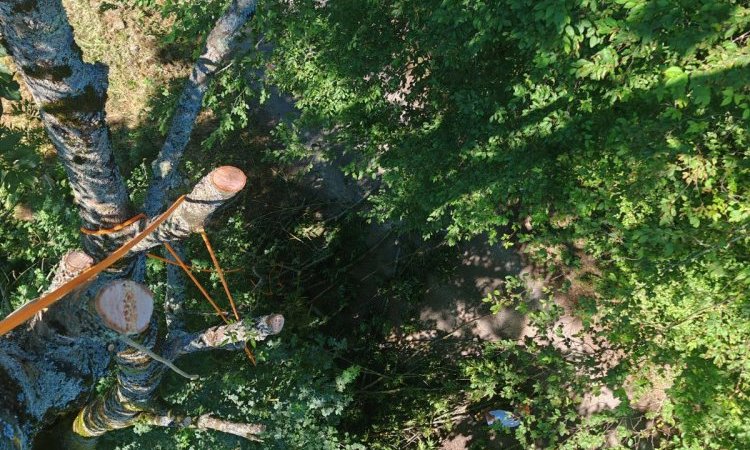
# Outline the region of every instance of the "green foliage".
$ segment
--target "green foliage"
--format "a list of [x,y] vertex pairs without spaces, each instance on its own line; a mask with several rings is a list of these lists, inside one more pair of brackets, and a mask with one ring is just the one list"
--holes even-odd
[[[675,407],[665,419],[679,431],[670,446],[748,446],[747,405],[748,356],[739,343],[747,339],[748,222],[750,218],[748,154],[748,8],[735,1],[486,1],[400,1],[388,2],[336,2],[322,7],[317,2],[267,3],[259,26],[275,46],[269,78],[296,97],[303,114],[299,123],[337,130],[331,138],[355,157],[350,173],[356,177],[379,174],[385,186],[372,199],[374,219],[394,221],[427,237],[438,235],[451,243],[483,233],[498,241],[520,240],[546,246],[580,241],[604,270],[598,285],[601,296],[590,309],[607,327],[601,333],[629,356],[615,371],[623,374],[644,363],[676,370],[675,383],[669,393]],[[521,233],[525,219],[533,223],[533,233]]]
[[[75,246],[80,221],[74,209],[70,208],[70,196],[66,178],[62,168],[50,159],[43,130],[34,123],[26,127],[0,127],[0,275],[1,311],[4,315],[37,296],[48,285],[47,277],[59,257],[66,251]],[[23,108],[29,105],[14,105],[11,116],[27,114]],[[51,242],[49,236],[56,236]]]
[[169,378],[161,388],[163,401],[169,410],[187,412],[192,415],[210,413],[228,420],[266,425],[262,443],[252,443],[237,437],[220,433],[189,430],[175,434],[166,432],[162,429],[140,425],[135,431],[139,436],[136,442],[125,445],[115,444],[131,431],[110,434],[99,448],[115,448],[132,450],[154,448],[219,448],[284,449],[295,448],[364,450],[362,446],[350,443],[351,439],[336,429],[351,400],[347,387],[356,377],[357,369],[338,370],[332,363],[332,355],[344,349],[344,344],[334,341],[303,342],[291,335],[282,340],[273,340],[258,348],[259,365],[253,367],[241,353],[228,358],[220,354],[203,357],[191,367],[201,375],[201,379],[186,386],[183,379]]
[[[7,66],[0,61],[0,97],[10,100],[16,101],[21,99],[18,83],[13,78],[13,74]],[[0,58],[8,56],[6,50],[0,45]]]
[[[479,408],[496,404],[522,413],[525,419],[513,437],[520,445],[596,449],[613,429],[625,446],[634,447],[647,437],[630,422],[637,415],[623,389],[626,378],[636,392],[647,389],[656,373],[669,373],[668,397],[659,411],[650,412],[663,448],[745,448],[750,446],[749,349],[750,159],[749,8],[733,0],[492,0],[306,1],[261,3],[252,30],[274,45],[270,51],[241,54],[221,72],[205,101],[216,127],[202,140],[206,148],[231,148],[237,142],[249,145],[244,133],[252,121],[248,109],[268,95],[268,83],[295,97],[301,116],[275,130],[285,148],[238,149],[222,156],[248,169],[259,167],[258,152],[280,162],[296,161],[316,151],[302,145],[308,130],[325,129],[329,147],[352,158],[347,173],[355,179],[378,178],[382,186],[368,198],[367,219],[394,222],[400,231],[451,244],[480,235],[508,246],[523,242],[535,261],[552,270],[577,264],[569,254],[556,261],[555,249],[578,246],[597,261],[596,294],[574,305],[587,330],[623,357],[607,374],[596,373],[594,360],[576,360],[538,341],[492,343],[463,358],[449,357],[467,350],[436,341],[417,348],[402,348],[388,341],[393,325],[372,312],[354,325],[336,315],[353,301],[346,271],[363,244],[355,237],[365,226],[356,217],[325,223],[303,205],[273,200],[281,208],[253,215],[263,202],[244,198],[224,225],[222,261],[229,267],[253,268],[252,283],[236,293],[243,308],[259,311],[284,303],[285,314],[300,321],[284,338],[258,354],[265,361],[254,372],[214,373],[215,383],[165,388],[165,398],[175,407],[261,421],[269,425],[268,445],[311,448],[360,440],[373,449],[407,445],[433,449],[452,422],[453,406],[466,401]],[[0,246],[12,273],[62,251],[73,242],[74,218],[65,203],[63,176],[31,151],[20,152],[29,137],[12,130],[0,137],[7,144],[0,156],[0,199],[8,211],[24,200],[37,206],[32,224],[3,213]],[[137,0],[135,6],[172,18],[176,24],[163,43],[179,47],[187,60],[196,56],[224,1],[164,2]],[[559,313],[551,303],[536,311],[526,308],[520,282],[513,279],[486,300],[495,313],[511,306],[548,329]],[[156,448],[201,448],[242,445],[222,435],[141,429]],[[575,409],[582,391],[607,385],[623,402],[617,409],[582,419]],[[389,299],[417,304],[423,279],[407,272],[380,290]],[[17,302],[33,297],[46,272],[37,267],[9,284]],[[216,155],[203,151],[187,169],[192,179],[206,170]],[[62,237],[52,246],[28,246],[39,232]],[[263,182],[257,191],[290,194],[290,186]],[[30,188],[42,179],[51,187],[46,200],[34,196]],[[130,183],[142,191],[147,173],[143,165]],[[417,332],[418,325],[406,319],[398,328]],[[174,92],[166,89],[163,104],[174,104]],[[190,325],[205,326],[210,320],[197,315]],[[192,248],[198,267],[207,258]],[[155,262],[148,269],[157,274],[164,269]],[[343,336],[355,344],[343,351]],[[189,310],[203,311],[195,300]],[[10,78],[0,73],[0,87]]]

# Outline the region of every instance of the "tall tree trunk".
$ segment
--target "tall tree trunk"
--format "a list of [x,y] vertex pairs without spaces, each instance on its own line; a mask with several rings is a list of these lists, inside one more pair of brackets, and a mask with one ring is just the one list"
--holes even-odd
[[[114,159],[112,145],[104,107],[107,98],[108,70],[103,64],[84,64],[80,49],[75,42],[65,11],[59,0],[22,0],[0,2],[0,18],[4,42],[40,110],[41,119],[57,151],[58,158],[66,170],[84,228],[90,229],[109,228],[128,219],[132,214],[127,190]],[[85,251],[98,259],[118,246],[131,230],[124,230],[118,235],[99,236],[86,235],[82,238]]]
[[[89,437],[131,425],[137,417],[155,425],[214,429],[252,438],[263,429],[257,425],[232,423],[213,417],[179,417],[149,408],[153,394],[170,362],[182,354],[218,348],[233,350],[242,347],[247,339],[261,340],[282,330],[284,317],[275,315],[229,324],[193,334],[181,328],[179,296],[166,301],[169,326],[166,334],[157,323],[150,291],[138,283],[143,281],[135,262],[144,251],[167,242],[178,242],[204,227],[208,216],[245,186],[245,175],[237,168],[221,166],[204,177],[176,210],[157,230],[131,250],[118,264],[70,294],[25,325],[0,338],[0,449],[28,449],[36,432],[61,414],[80,408],[73,427],[80,436]],[[84,228],[92,230],[111,229],[134,215],[127,190],[116,164],[104,109],[107,90],[107,66],[84,63],[60,0],[11,0],[0,2],[0,24],[4,46],[10,52],[40,111],[41,119],[67,173]],[[154,179],[144,207],[151,218],[165,206],[167,195],[211,77],[228,57],[242,27],[256,9],[254,0],[234,0],[215,26],[183,92],[168,138],[154,165]],[[117,231],[82,235],[83,250],[72,250],[61,259],[49,290],[54,290],[128,241],[144,224],[138,221]],[[116,385],[102,397],[91,400],[91,389],[107,370],[113,357],[118,371]]]

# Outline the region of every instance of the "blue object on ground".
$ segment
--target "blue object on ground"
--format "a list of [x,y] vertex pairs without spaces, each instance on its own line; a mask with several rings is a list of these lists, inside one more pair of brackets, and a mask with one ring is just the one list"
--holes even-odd
[[500,410],[489,411],[489,416],[492,416],[493,421],[489,421],[490,417],[488,417],[488,424],[490,425],[496,421],[496,420],[500,422],[501,426],[508,428],[512,428],[517,427],[521,424],[520,420],[512,413],[508,411]]

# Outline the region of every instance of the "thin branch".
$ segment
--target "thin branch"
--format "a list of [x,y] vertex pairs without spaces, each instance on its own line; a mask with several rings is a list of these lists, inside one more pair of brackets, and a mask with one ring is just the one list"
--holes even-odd
[[284,317],[278,313],[254,319],[241,321],[227,325],[213,327],[203,332],[186,334],[179,337],[179,343],[173,347],[177,353],[175,357],[184,354],[217,349],[232,350],[242,349],[248,340],[258,341],[264,340],[269,336],[280,333],[284,325]]
[[154,360],[159,362],[179,375],[189,380],[197,380],[199,375],[189,374],[180,369],[170,361],[158,355],[147,348],[141,345],[124,335],[117,335],[117,339],[129,346],[149,356]]

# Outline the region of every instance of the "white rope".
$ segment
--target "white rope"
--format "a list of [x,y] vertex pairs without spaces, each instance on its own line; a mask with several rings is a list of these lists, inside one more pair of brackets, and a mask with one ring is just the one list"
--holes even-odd
[[184,378],[191,380],[197,380],[200,376],[192,374],[188,374],[177,367],[170,361],[158,355],[124,335],[118,335],[118,339],[124,343],[146,354],[153,359],[163,364]]

